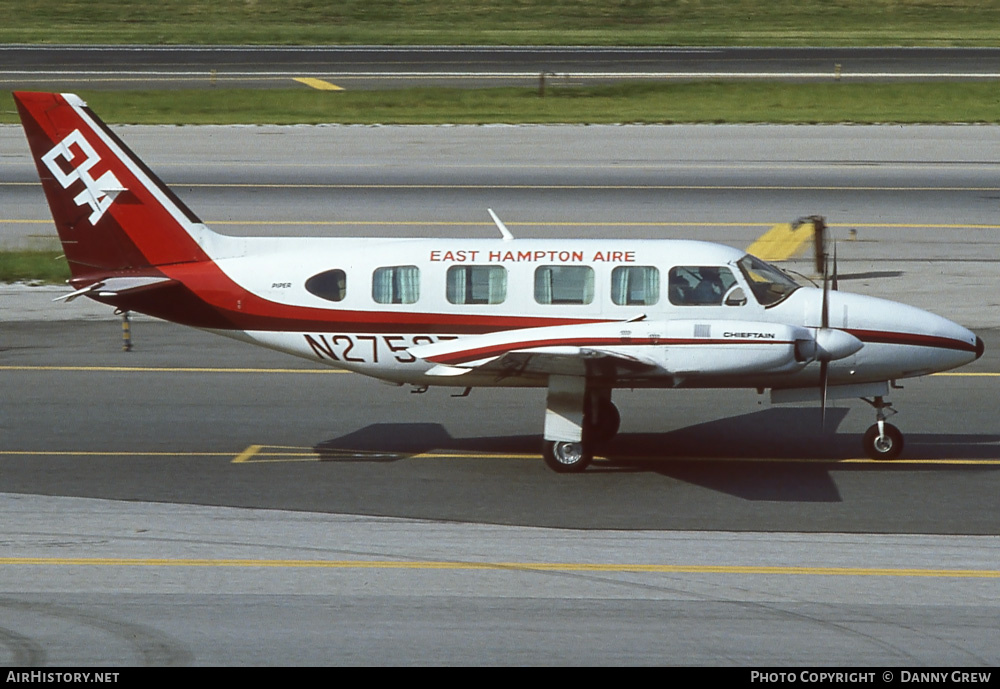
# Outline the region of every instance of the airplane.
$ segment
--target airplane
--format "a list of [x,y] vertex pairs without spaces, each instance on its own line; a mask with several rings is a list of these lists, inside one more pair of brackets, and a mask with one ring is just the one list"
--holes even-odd
[[735,248],[696,240],[516,239],[491,209],[500,237],[459,239],[307,238],[232,237],[212,232],[75,94],[17,92],[13,94],[72,275],[66,301],[85,296],[125,312],[139,312],[423,391],[432,385],[471,389],[480,386],[540,387],[547,389],[542,455],[549,468],[566,474],[586,470],[598,448],[616,436],[621,419],[611,394],[621,388],[747,388],[770,392],[773,402],[819,401],[825,414],[827,400],[861,398],[875,408],[876,420],[861,439],[872,459],[895,459],[903,448],[903,434],[885,419],[897,412],[886,398],[897,380],[964,366],[983,355],[984,342],[969,330],[942,317],[899,303],[832,289],[825,273],[822,287],[804,284],[775,266]]

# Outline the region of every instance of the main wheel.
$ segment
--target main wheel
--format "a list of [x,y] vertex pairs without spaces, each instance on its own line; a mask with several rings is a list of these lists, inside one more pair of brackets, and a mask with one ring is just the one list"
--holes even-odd
[[592,452],[586,443],[557,441],[545,441],[543,447],[543,458],[548,466],[553,470],[560,473],[575,473],[584,471],[591,462],[593,457]]
[[591,424],[588,429],[590,441],[599,445],[604,444],[614,438],[620,428],[621,418],[619,410],[609,399],[600,403],[597,409],[596,418],[592,420]]
[[867,455],[871,458],[877,460],[891,460],[897,458],[902,451],[904,443],[902,433],[893,425],[886,423],[884,427],[884,436],[880,438],[877,424],[871,426],[863,436],[863,444]]

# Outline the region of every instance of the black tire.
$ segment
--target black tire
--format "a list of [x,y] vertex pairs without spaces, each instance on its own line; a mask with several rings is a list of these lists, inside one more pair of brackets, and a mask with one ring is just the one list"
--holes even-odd
[[891,460],[897,458],[903,450],[904,442],[902,433],[893,425],[886,423],[884,427],[884,438],[879,439],[879,431],[877,423],[870,427],[863,436],[863,443],[866,454],[871,458],[877,460]]
[[578,473],[584,471],[592,461],[593,455],[588,443],[556,441],[545,441],[543,445],[543,458],[548,467],[557,473]]
[[601,402],[598,410],[597,417],[592,425],[588,428],[588,439],[594,444],[600,445],[608,442],[614,438],[618,432],[621,422],[621,416],[619,411],[615,405],[609,400]]

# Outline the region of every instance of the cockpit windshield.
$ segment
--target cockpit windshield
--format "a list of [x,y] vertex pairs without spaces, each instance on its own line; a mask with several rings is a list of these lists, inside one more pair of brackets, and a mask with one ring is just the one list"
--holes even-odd
[[789,276],[779,269],[749,254],[740,259],[737,263],[759,303],[766,307],[772,306],[784,300],[800,286]]

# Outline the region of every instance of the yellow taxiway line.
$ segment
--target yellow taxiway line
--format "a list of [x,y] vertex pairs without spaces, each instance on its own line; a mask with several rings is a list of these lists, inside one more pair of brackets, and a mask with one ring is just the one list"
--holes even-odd
[[[524,459],[535,460],[539,458],[538,453],[495,453],[431,450],[413,453],[387,450],[359,450],[343,448],[325,448],[319,451],[310,447],[251,445],[233,457],[232,463],[335,462],[339,460],[362,461],[366,460],[475,459]],[[952,458],[878,460],[861,457],[836,459],[816,458],[715,457],[617,457],[616,461],[714,462],[825,464],[869,464],[885,466],[917,465],[948,466],[1000,466],[1000,457],[972,459]],[[594,457],[598,465],[609,460],[605,457]]]
[[[536,460],[540,458],[539,454],[494,453],[426,452],[412,454],[397,452],[362,451],[281,453],[245,451],[233,459],[233,463],[271,463],[310,462],[348,460],[356,461],[385,459],[408,460],[435,459],[522,459]],[[619,457],[615,460],[621,462],[631,461],[672,463],[683,462],[770,463],[805,464],[863,464],[880,465],[885,467],[909,465],[938,466],[1000,466],[1000,459],[912,459],[876,460],[862,457],[838,459],[804,458],[723,457]],[[596,467],[609,460],[604,457],[594,457]]]
[[[763,228],[774,229],[786,223],[757,222],[656,221],[592,221],[504,221],[508,226],[529,228],[546,227],[569,228],[577,227],[642,228],[675,228],[698,227],[725,228]],[[252,226],[421,226],[433,227],[470,226],[484,226],[493,227],[493,223],[476,220],[463,221],[373,220],[290,220],[277,218],[272,220],[248,219],[242,220],[222,219],[205,221],[207,225]],[[1000,230],[1000,224],[922,223],[879,223],[857,222],[853,223],[828,223],[827,228],[879,229]],[[52,225],[52,219],[0,218],[0,224],[25,224]],[[323,188],[335,188],[345,185],[314,185]],[[304,185],[285,185],[280,188],[297,188]],[[276,186],[272,185],[232,185],[237,186]],[[366,185],[352,185],[353,189]],[[385,185],[367,185],[372,188]],[[0,182],[0,187],[9,186]]]
[[36,371],[43,372],[50,371],[73,372],[143,372],[166,373],[245,373],[278,374],[338,374],[349,373],[349,371],[331,368],[325,369],[260,368],[218,367],[151,367],[129,366],[99,366],[11,365],[0,365],[0,371]]
[[[67,450],[0,450],[0,457],[153,458],[224,458],[235,464],[268,463],[357,461],[450,459],[455,460],[479,460],[492,459],[515,460],[538,460],[541,456],[536,453],[484,452],[433,450],[413,453],[389,450],[363,450],[331,448],[319,450],[310,447],[251,445],[241,451],[142,451]],[[834,458],[807,458],[678,456],[670,457],[635,456],[614,458],[619,462],[665,463],[698,462],[815,464],[832,465],[867,464],[885,467],[915,466],[1000,466],[1000,458],[941,458],[876,460],[864,457]],[[607,457],[594,457],[597,467],[609,461]]]
[[935,373],[930,375],[934,377],[1000,377],[1000,373],[994,372],[943,372],[941,373]]
[[797,254],[808,240],[813,239],[813,224],[807,223],[795,226],[790,223],[781,223],[774,226],[749,246],[747,252],[766,261],[784,261]]
[[88,451],[66,450],[57,451],[39,450],[30,451],[18,450],[0,450],[0,457],[9,456],[17,457],[22,456],[28,457],[35,456],[64,457],[233,457],[233,452],[202,452],[180,451]]
[[341,91],[345,89],[322,79],[307,77],[300,77],[298,78],[294,78],[295,81],[310,87],[314,89],[328,91]]
[[125,567],[209,567],[244,568],[289,568],[433,570],[465,571],[478,570],[525,572],[577,572],[687,574],[855,576],[956,578],[1000,578],[999,570],[956,569],[890,568],[715,565],[682,565],[627,563],[450,562],[446,561],[334,560],[191,558],[69,558],[47,557],[2,557],[0,566],[102,566]]

